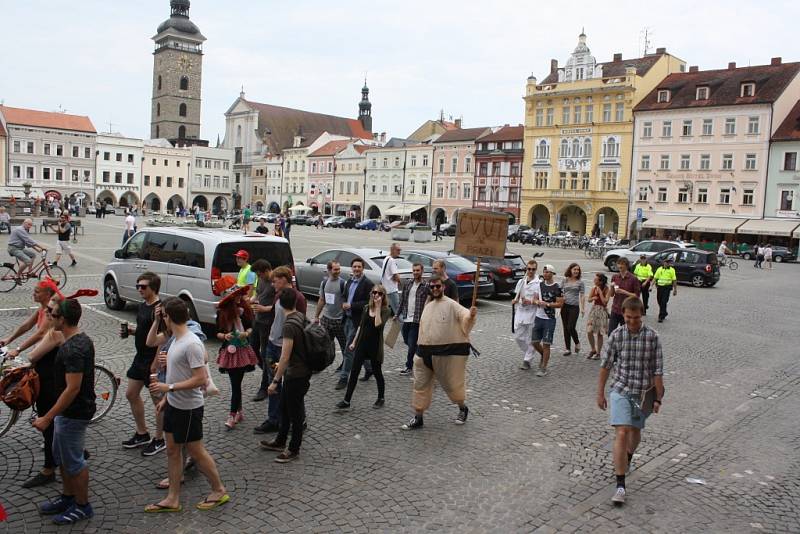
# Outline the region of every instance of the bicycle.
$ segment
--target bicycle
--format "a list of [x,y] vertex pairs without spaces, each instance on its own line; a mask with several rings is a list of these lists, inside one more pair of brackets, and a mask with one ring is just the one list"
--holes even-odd
[[[96,411],[89,424],[93,424],[101,420],[112,408],[116,400],[121,379],[102,364],[95,363],[94,368],[95,373],[94,380]],[[10,409],[5,403],[0,402],[0,437],[6,434],[18,420],[23,411]],[[9,363],[10,359],[7,355],[7,348],[3,347],[0,350],[0,379],[11,369],[23,365],[22,363]],[[36,410],[32,406],[29,421],[33,421],[37,415]]]
[[726,255],[718,256],[718,260],[720,267],[727,267],[731,270],[738,270],[738,263],[733,258]]
[[29,279],[34,278],[41,280],[50,277],[61,290],[65,285],[67,280],[67,275],[64,269],[59,266],[48,263],[46,259],[47,255],[46,248],[41,254],[41,258],[29,271],[24,274],[20,274],[18,270],[21,266],[18,259],[16,265],[9,262],[3,263],[0,269],[0,292],[8,292],[12,290],[17,286],[26,283]]

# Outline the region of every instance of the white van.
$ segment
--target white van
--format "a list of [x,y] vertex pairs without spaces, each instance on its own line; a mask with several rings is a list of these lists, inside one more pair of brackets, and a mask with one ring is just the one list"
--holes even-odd
[[215,304],[219,299],[212,291],[214,281],[226,274],[236,276],[239,270],[233,256],[240,248],[249,252],[251,265],[256,259],[266,259],[273,267],[286,266],[294,271],[294,261],[287,239],[256,233],[243,234],[238,231],[185,227],[158,227],[142,229],[132,236],[123,247],[115,251],[113,261],[107,265],[103,278],[104,300],[107,307],[113,310],[123,309],[127,302],[138,303],[142,301],[136,288],[136,280],[140,274],[149,271],[161,276],[161,298],[172,296],[178,297],[187,302],[192,318],[202,323],[213,325],[217,321]]

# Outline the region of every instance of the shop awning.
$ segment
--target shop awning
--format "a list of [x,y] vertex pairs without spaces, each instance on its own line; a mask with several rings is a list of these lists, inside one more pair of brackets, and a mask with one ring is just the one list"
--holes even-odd
[[737,234],[743,234],[787,237],[791,237],[794,230],[794,237],[799,237],[800,223],[797,219],[790,220],[770,219],[751,219],[737,229]]
[[737,228],[748,220],[743,218],[721,217],[700,217],[687,226],[687,231],[727,234],[731,234],[735,233]]
[[679,230],[683,231],[691,223],[699,217],[694,216],[674,215],[665,215],[657,214],[643,222],[643,228]]
[[798,228],[794,230],[793,235],[794,238],[796,238],[800,239],[800,225]]
[[300,212],[309,211],[312,209],[307,206],[302,205],[298,205],[289,208],[288,211],[293,212]]
[[388,216],[398,216],[403,217],[410,216],[414,212],[418,210],[423,209],[427,206],[421,205],[406,204],[404,205],[396,205],[386,210],[384,214]]

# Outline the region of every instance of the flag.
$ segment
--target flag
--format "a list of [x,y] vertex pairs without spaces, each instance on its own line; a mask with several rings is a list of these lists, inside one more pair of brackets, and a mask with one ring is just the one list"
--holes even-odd
[[3,507],[1,503],[0,505],[0,522],[4,521],[7,519],[7,515],[4,508]]

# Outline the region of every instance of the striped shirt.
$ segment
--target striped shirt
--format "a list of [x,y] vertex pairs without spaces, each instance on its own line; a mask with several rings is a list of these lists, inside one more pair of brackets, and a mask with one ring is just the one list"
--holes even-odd
[[663,375],[663,359],[662,346],[657,332],[648,326],[643,324],[638,333],[631,333],[625,324],[610,334],[602,352],[601,367],[608,369],[615,368],[614,379],[610,389],[621,394],[639,395],[654,384],[653,377]]

